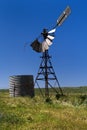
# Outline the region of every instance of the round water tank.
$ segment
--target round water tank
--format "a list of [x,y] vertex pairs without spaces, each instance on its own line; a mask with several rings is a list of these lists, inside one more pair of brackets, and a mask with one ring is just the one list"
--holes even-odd
[[11,97],[26,96],[28,96],[33,97],[34,95],[34,84],[33,75],[16,75],[14,76],[10,76],[10,85],[9,92]]

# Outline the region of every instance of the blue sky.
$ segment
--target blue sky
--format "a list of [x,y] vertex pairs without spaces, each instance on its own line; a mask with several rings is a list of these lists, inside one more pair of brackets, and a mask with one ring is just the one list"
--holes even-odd
[[[42,55],[39,52],[39,54],[33,51],[31,47],[29,45],[41,32],[44,28],[50,28],[54,25],[55,25],[57,19],[68,4],[70,6],[72,11],[70,16],[65,21],[62,26],[58,27],[55,36],[56,34],[55,40],[54,38],[53,44],[50,48],[49,52],[52,57],[52,63],[57,76],[61,86],[82,86],[87,85],[87,1],[85,0],[79,0],[75,1],[71,0],[36,0],[38,1],[32,0],[0,0],[0,88],[9,88],[9,76],[14,75],[24,75],[29,74],[29,75],[33,74],[35,79],[39,67],[40,61],[42,59],[38,58]],[[25,42],[29,42],[28,46],[24,49],[24,44]]]

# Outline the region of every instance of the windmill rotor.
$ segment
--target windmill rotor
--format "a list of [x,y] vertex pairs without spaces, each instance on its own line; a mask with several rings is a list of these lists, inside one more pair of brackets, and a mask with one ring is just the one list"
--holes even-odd
[[43,29],[43,33],[42,31],[41,35],[44,39],[41,44],[40,40],[39,42],[39,39],[35,39],[31,44],[32,49],[37,52],[46,52],[44,51],[49,49],[49,47],[50,45],[51,47],[53,39],[55,38],[54,33],[56,30],[57,29],[53,29],[49,31],[46,30],[48,29]]

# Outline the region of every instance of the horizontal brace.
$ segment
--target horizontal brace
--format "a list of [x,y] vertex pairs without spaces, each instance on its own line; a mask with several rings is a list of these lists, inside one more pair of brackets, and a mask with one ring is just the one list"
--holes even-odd
[[[45,78],[38,78],[35,80],[45,80]],[[56,80],[56,78],[48,78],[48,80]]]
[[45,66],[41,67],[43,66],[39,67],[43,69],[44,68],[50,69],[48,68],[54,68],[51,66],[46,66],[48,67]]

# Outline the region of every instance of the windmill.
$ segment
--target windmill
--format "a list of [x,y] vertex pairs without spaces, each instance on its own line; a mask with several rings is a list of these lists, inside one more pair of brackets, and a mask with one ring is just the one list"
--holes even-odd
[[[69,6],[66,7],[66,8],[57,20],[57,22],[55,26],[50,30],[46,29],[43,29],[43,30],[40,35],[40,37],[36,38],[31,44],[32,49],[37,52],[40,53],[42,53],[41,60],[41,64],[40,64],[38,72],[35,80],[35,85],[36,83],[39,88],[42,95],[46,97],[47,100],[50,96],[49,91],[49,87],[53,89],[56,93],[56,97],[59,97],[59,95],[63,95],[63,92],[60,86],[59,82],[57,78],[51,62],[51,56],[49,54],[49,49],[52,44],[53,40],[55,37],[55,35],[54,35],[57,28],[58,27],[62,25],[62,24],[70,13],[71,13],[71,10]],[[39,84],[40,81],[43,81],[44,83],[45,93],[44,95],[41,89],[41,86]],[[50,82],[56,82],[56,83],[58,87],[52,86],[54,85]]]

